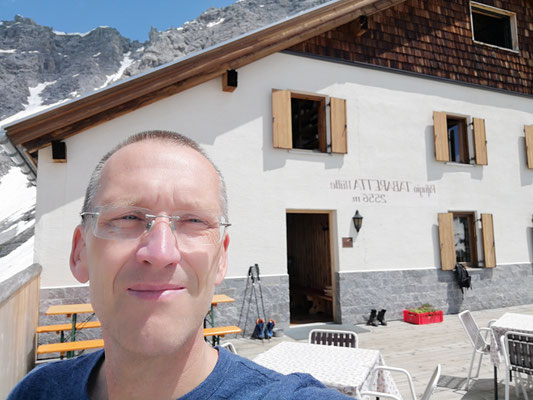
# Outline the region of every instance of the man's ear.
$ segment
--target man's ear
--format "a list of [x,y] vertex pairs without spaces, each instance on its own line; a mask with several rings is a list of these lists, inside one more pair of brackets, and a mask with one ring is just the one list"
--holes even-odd
[[75,230],[73,234],[72,245],[70,257],[70,268],[72,273],[76,279],[82,283],[86,283],[89,279],[89,274],[87,262],[86,247],[85,234],[84,229],[85,229],[82,225],[78,225]]
[[220,285],[224,279],[226,274],[227,268],[227,251],[229,244],[230,239],[229,238],[229,234],[226,233],[224,238],[220,256],[219,261],[215,283],[216,286]]

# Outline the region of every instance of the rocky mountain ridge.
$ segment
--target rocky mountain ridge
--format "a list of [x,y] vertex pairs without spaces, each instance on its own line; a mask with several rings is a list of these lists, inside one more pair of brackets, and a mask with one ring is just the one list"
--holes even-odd
[[14,21],[0,21],[0,121],[37,103],[49,105],[89,93],[122,78],[132,76],[175,60],[185,55],[199,51],[248,32],[280,20],[306,9],[322,4],[327,0],[240,0],[224,9],[209,8],[196,19],[185,23],[183,26],[162,31],[152,28],[147,41],[143,43],[125,38],[116,29],[109,27],[99,27],[85,34],[67,34],[54,31],[53,28],[39,25],[30,18],[15,16]]

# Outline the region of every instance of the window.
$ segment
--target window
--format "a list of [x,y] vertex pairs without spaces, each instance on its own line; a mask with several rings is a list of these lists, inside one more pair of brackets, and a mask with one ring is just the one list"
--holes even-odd
[[526,125],[524,128],[525,132],[526,154],[527,164],[528,168],[533,169],[533,125]]
[[471,15],[473,38],[476,42],[513,50],[518,50],[518,43],[516,29],[516,14],[514,13],[479,3],[471,2]]
[[476,236],[475,227],[475,220],[474,213],[453,213],[453,222],[454,242],[456,261],[456,263],[460,263],[467,266],[477,265]]
[[449,149],[449,159],[453,162],[469,164],[470,163],[469,148],[466,120],[465,118],[447,118],[448,141]]
[[325,98],[321,97],[308,96],[304,96],[292,93],[291,98],[292,139],[292,148],[326,151],[326,139]]
[[434,123],[435,155],[437,161],[454,162],[464,164],[488,165],[486,142],[485,123],[484,119],[473,118],[471,123],[467,123],[467,117],[454,115],[443,112],[433,112]]
[[449,270],[454,269],[455,265],[460,263],[466,266],[473,267],[483,265],[487,268],[491,268],[496,266],[495,248],[493,226],[493,219],[492,214],[481,214],[481,233],[483,253],[483,261],[479,261],[475,212],[450,212],[438,214],[439,236],[442,270]]
[[[347,153],[346,114],[346,100],[319,95],[294,92],[286,90],[272,90],[273,144],[275,148],[312,150],[322,152]],[[329,117],[329,133],[328,130],[328,115]],[[329,116],[326,111],[329,106]]]

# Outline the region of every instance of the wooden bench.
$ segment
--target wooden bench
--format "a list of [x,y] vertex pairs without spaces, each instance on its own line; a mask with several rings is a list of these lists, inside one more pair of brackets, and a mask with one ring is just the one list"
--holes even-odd
[[232,334],[241,333],[242,329],[237,326],[224,326],[222,327],[203,328],[203,332],[204,338],[212,336],[212,342],[213,346],[220,343],[220,337],[223,337],[228,334]]
[[[37,354],[59,353],[63,356],[66,352],[70,352],[82,350],[100,348],[104,347],[104,343],[103,339],[94,339],[92,340],[88,340],[47,344],[40,345],[37,349]],[[204,338],[211,336],[213,337],[213,345],[218,344],[219,342],[219,338],[229,334],[234,334],[242,332],[242,329],[237,326],[225,326],[223,327],[204,328],[203,332]],[[50,326],[48,327],[38,327],[42,328],[40,333],[45,332],[53,332],[58,329],[50,329],[55,326]],[[99,321],[92,321],[93,324],[99,323]],[[55,325],[57,327],[63,325]]]
[[[72,324],[68,323],[64,324],[50,325],[42,326],[38,326],[36,332],[37,334],[42,333],[50,333],[55,332],[61,335],[60,340],[61,343],[65,342],[64,331],[72,331]],[[76,331],[82,329],[93,328],[97,328],[101,327],[100,321],[89,321],[85,322],[76,323]]]
[[[63,331],[70,331],[72,328],[72,324],[68,323],[64,324],[52,325],[42,326],[38,326],[36,333],[47,333],[54,332],[59,333]],[[89,328],[97,328],[101,327],[100,321],[90,321],[86,322],[76,323],[76,330],[84,329]]]
[[95,339],[91,340],[87,340],[70,342],[57,343],[49,344],[45,344],[38,346],[37,350],[37,354],[55,353],[59,353],[63,356],[66,352],[70,352],[89,349],[93,349],[100,348],[104,347],[104,343],[103,339]]

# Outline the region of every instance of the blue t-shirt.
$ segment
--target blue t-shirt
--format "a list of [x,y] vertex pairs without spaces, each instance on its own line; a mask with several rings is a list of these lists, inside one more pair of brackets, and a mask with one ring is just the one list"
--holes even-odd
[[[326,400],[347,399],[348,397],[333,389],[329,389],[310,375],[300,373],[283,375],[263,367],[249,360],[234,354],[223,348],[218,348],[219,354],[218,360],[213,371],[201,384],[179,400],[195,400],[218,399],[247,400],[251,399],[272,400],[295,399],[309,400],[314,399]],[[29,399],[35,400],[44,399],[49,400],[58,399],[89,400],[88,385],[92,370],[103,361],[105,351],[102,350],[68,360],[49,363],[34,369],[16,386],[8,397],[8,400]]]

